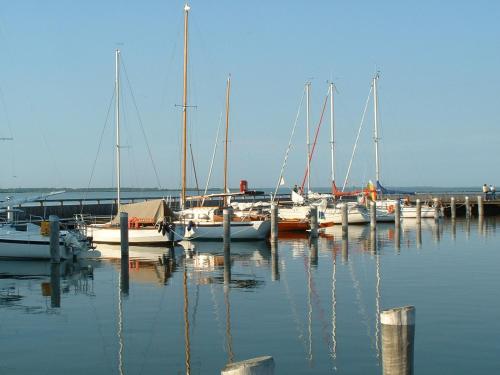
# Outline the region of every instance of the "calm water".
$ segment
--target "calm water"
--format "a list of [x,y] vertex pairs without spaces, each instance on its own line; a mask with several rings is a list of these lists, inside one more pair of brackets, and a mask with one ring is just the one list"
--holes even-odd
[[[224,259],[222,244],[202,242],[189,252],[177,247],[171,258],[159,261],[167,251],[162,249],[131,248],[128,289],[119,259],[99,259],[53,267],[43,262],[0,262],[0,374],[186,374],[188,367],[191,374],[219,374],[226,363],[264,355],[273,355],[277,374],[381,374],[380,331],[377,324],[377,312],[385,308],[410,304],[416,305],[416,325],[414,367],[416,374],[490,374],[500,372],[500,239],[495,232],[500,219],[487,218],[480,226],[476,220],[443,221],[438,227],[433,221],[423,222],[419,233],[414,222],[404,222],[399,234],[392,225],[379,226],[375,238],[367,227],[350,227],[348,243],[342,242],[339,228],[334,228],[312,243],[305,238],[280,239],[276,250],[263,243],[232,243],[230,269]],[[102,247],[103,256],[116,257],[119,249]]]

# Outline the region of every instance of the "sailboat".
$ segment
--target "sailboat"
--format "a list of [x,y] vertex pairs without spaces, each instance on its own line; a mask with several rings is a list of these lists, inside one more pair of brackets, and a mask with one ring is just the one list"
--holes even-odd
[[[115,50],[115,102],[116,136],[117,200],[118,212],[127,212],[129,216],[129,245],[157,245],[169,243],[164,231],[159,230],[160,224],[171,220],[173,214],[168,207],[163,199],[153,200],[129,204],[121,204],[120,149],[121,151],[120,138],[120,50]],[[87,236],[91,237],[94,243],[116,244],[121,243],[120,224],[120,218],[118,214],[109,222],[102,224],[86,224],[81,217],[77,217],[80,229],[85,232]]]
[[[182,116],[183,120],[182,169],[182,185],[180,201],[181,205],[181,211],[177,212],[177,219],[175,222],[176,232],[181,239],[188,240],[222,240],[224,232],[223,223],[221,219],[221,211],[219,207],[198,206],[192,207],[187,207],[187,201],[190,200],[186,195],[186,184],[187,144],[187,111],[188,105],[187,101],[188,49],[188,22],[190,7],[187,3],[184,8],[184,53],[183,76],[183,111]],[[266,239],[269,235],[271,228],[270,219],[263,219],[255,220],[252,218],[243,218],[234,218],[230,223],[231,229],[230,233],[231,239],[244,240],[259,240]],[[227,154],[229,119],[229,105],[231,80],[228,76],[226,94],[226,132],[224,166],[224,192],[218,196],[224,198],[224,206],[228,207],[230,192],[228,195],[227,160]]]

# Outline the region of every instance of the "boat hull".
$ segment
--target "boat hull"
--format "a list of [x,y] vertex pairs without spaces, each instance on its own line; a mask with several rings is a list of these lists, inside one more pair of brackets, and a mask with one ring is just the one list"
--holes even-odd
[[[199,240],[209,240],[222,241],[224,234],[223,222],[199,222],[194,225],[176,222],[176,231],[179,237],[180,237],[184,240],[194,241]],[[231,222],[231,227],[230,236],[231,240],[239,240],[243,241],[254,240],[263,240],[268,238],[271,228],[271,224],[269,220],[262,221],[251,221]]]
[[[168,244],[168,238],[160,232],[159,233],[157,228],[152,227],[152,228],[128,228],[129,245],[141,245],[145,246],[149,245],[153,246],[155,245]],[[109,227],[102,225],[89,225],[87,228],[87,235],[91,237],[94,243],[115,244],[121,244],[121,235],[119,227]]]

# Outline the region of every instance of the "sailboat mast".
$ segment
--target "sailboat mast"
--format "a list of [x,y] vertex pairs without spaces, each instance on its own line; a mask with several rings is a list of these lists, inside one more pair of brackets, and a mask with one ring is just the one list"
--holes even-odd
[[184,9],[184,54],[183,77],[183,103],[182,107],[183,111],[183,138],[182,153],[183,151],[182,160],[182,179],[181,204],[181,208],[184,208],[186,200],[186,171],[187,149],[187,77],[188,73],[187,69],[188,65],[188,18],[190,7],[186,2]]
[[335,158],[334,151],[334,86],[333,82],[330,82],[330,137],[331,159],[331,179],[332,185],[334,184],[335,180],[335,161],[334,156]]
[[[231,78],[230,74],[227,80],[226,95],[226,118],[225,141],[224,164],[224,194],[228,193],[227,192],[228,186],[228,170],[227,166],[228,154],[228,137],[229,121],[230,99]],[[228,198],[226,195],[224,198],[224,206],[227,207],[228,205]]]
[[121,158],[120,153],[120,94],[119,70],[120,56],[120,50],[116,48],[115,55],[115,109],[116,131],[116,152],[117,186],[117,199],[118,213],[121,207],[120,203],[121,183],[121,169],[120,162]]
[[379,77],[379,73],[377,72],[373,79],[374,106],[374,132],[375,154],[375,170],[376,184],[378,185],[380,178],[380,172],[378,146],[379,139],[378,134],[378,100],[377,85],[377,81]]
[[307,155],[307,193],[309,193],[310,189],[310,135],[310,129],[309,131],[310,125],[310,87],[311,83],[310,82],[306,82],[306,133]]

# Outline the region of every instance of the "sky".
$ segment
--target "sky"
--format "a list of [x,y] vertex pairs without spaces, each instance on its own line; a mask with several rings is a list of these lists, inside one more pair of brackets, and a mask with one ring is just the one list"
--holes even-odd
[[[480,186],[484,183],[499,185],[500,99],[500,1],[339,1],[191,1],[189,19],[188,131],[199,187],[206,185],[220,119],[225,117],[226,78],[231,74],[229,159],[229,185],[236,188],[242,178],[248,180],[250,189],[276,185],[296,115],[300,113],[284,175],[285,185],[301,184],[306,166],[305,105],[298,109],[306,81],[311,81],[311,139],[319,121],[329,79],[335,82],[336,185],[343,184],[373,76],[379,70],[380,180],[386,186]],[[113,101],[115,49],[121,49],[122,186],[176,188],[180,187],[183,38],[183,0],[116,1],[21,0],[0,2],[0,137],[15,138],[11,141],[0,141],[0,188],[31,187],[115,187],[114,124]],[[360,185],[375,177],[373,137],[373,104],[370,100],[348,184]],[[326,110],[311,167],[311,186],[330,186],[329,114]],[[223,182],[223,120],[210,185],[219,188]],[[193,163],[189,160],[188,186],[195,186]]]

